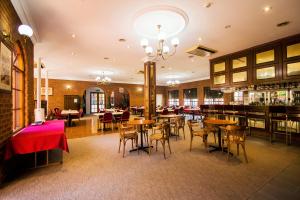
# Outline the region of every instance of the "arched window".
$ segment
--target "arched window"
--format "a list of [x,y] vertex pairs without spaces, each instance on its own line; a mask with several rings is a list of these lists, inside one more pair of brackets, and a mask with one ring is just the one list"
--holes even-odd
[[19,45],[16,45],[15,51],[13,53],[13,57],[12,78],[12,99],[13,125],[13,131],[16,131],[24,127],[24,116],[25,114],[24,110],[25,110],[24,106],[25,98],[24,83],[25,75],[24,62],[23,55],[21,49]]

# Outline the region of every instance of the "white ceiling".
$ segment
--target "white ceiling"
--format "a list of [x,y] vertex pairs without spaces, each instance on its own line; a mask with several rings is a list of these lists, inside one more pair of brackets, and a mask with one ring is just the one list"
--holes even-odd
[[[139,44],[142,37],[137,34],[133,26],[133,18],[139,11],[148,7],[162,5],[174,6],[181,9],[187,14],[189,21],[186,28],[176,36],[181,40],[176,55],[164,62],[158,62],[157,73],[158,84],[165,84],[169,77],[176,76],[182,82],[204,79],[209,77],[209,58],[199,58],[189,59],[185,50],[199,43],[208,47],[218,50],[218,52],[214,57],[230,53],[287,36],[300,33],[300,0],[210,0],[214,3],[209,9],[202,6],[209,1],[192,0],[88,0],[12,0],[19,15],[26,15],[21,17],[23,23],[27,22],[33,27],[36,34],[35,39],[35,61],[40,56],[48,69],[50,78],[80,80],[95,80],[91,77],[102,71],[111,71],[115,74],[110,76],[114,82],[143,83],[143,75],[139,75],[135,72],[143,69],[144,52]],[[279,28],[275,25],[284,21],[291,21],[290,25]],[[268,13],[264,13],[263,8],[269,4],[273,9]],[[117,41],[121,38],[126,38],[125,44]],[[225,25],[231,25],[230,29],[225,29]],[[20,13],[20,3],[24,13]],[[72,38],[72,34],[76,34],[76,38]],[[103,58],[110,57],[109,61]],[[202,41],[197,41],[200,36]],[[167,67],[161,69],[162,65]]]

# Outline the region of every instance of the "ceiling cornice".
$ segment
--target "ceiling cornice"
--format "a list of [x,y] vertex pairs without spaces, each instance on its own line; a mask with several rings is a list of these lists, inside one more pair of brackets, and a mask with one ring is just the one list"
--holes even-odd
[[11,0],[11,2],[13,5],[22,23],[25,24],[29,25],[33,30],[33,36],[30,38],[33,43],[35,44],[39,42],[39,37],[34,21],[33,21],[31,16],[27,5],[25,1],[19,0]]

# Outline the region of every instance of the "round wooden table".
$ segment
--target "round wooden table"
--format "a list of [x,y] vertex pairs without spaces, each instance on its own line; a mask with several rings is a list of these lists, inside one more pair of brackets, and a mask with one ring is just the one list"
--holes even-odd
[[[140,126],[141,145],[137,148],[140,150],[140,149],[148,153],[149,153],[148,150],[149,146],[144,146],[143,144],[143,140],[144,128],[143,130],[144,125],[150,125],[155,123],[155,121],[153,120],[131,120],[126,124],[131,125]],[[135,151],[138,149],[132,149],[134,150],[130,150],[131,153],[131,151]]]
[[[214,126],[218,127],[218,146],[212,145],[208,145],[214,149],[210,150],[210,152],[217,151],[222,151],[221,140],[221,128],[219,127],[230,125],[236,125],[237,122],[228,120],[214,119],[207,119],[209,120],[204,120],[204,123],[213,125]],[[225,151],[227,151],[227,148],[224,148]]]

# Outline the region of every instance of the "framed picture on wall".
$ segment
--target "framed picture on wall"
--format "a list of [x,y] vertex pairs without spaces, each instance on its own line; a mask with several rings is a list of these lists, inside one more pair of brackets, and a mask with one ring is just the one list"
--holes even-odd
[[[48,87],[48,96],[52,96],[53,94],[53,88],[52,87]],[[41,87],[41,95],[45,95],[46,93],[46,88],[45,87]]]
[[12,51],[6,46],[1,42],[0,49],[0,90],[11,91],[11,83],[12,79],[11,75],[12,75],[11,71],[12,63]]

